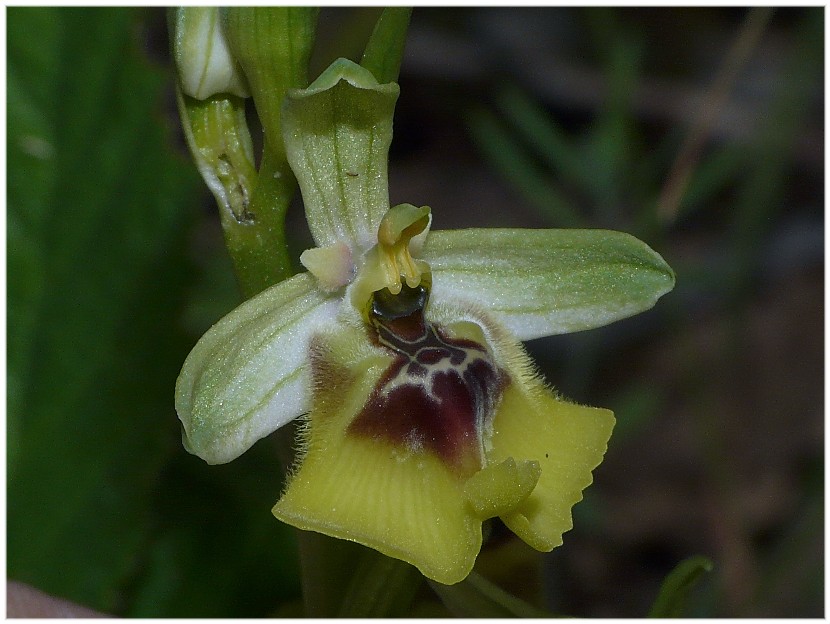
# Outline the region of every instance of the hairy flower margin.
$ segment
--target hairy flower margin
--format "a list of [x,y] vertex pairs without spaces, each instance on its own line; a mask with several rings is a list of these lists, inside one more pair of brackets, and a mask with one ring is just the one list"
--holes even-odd
[[389,207],[386,168],[398,85],[378,83],[370,71],[341,58],[306,89],[290,90],[281,115],[287,157],[300,185],[308,223],[316,245],[300,257],[307,271],[277,284],[242,304],[208,331],[189,354],[177,382],[176,401],[186,449],[213,464],[231,461],[260,439],[298,417],[305,417],[297,463],[273,512],[277,518],[300,528],[358,542],[415,565],[425,576],[448,585],[464,579],[471,571],[482,542],[482,522],[496,516],[536,550],[551,551],[572,526],[571,509],[592,481],[591,471],[601,462],[615,421],[611,411],[568,403],[544,384],[519,341],[597,327],[648,309],[675,284],[673,272],[658,254],[628,234],[601,230],[474,229],[453,231],[431,230],[431,209],[407,204]]

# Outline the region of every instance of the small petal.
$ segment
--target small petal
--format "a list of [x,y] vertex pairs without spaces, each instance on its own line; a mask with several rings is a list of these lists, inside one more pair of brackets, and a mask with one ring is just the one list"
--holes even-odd
[[308,223],[317,247],[324,247],[341,240],[362,253],[375,244],[378,224],[389,207],[387,180],[387,158],[392,136],[392,117],[399,90],[396,83],[378,84],[371,72],[345,59],[338,59],[306,89],[290,90],[283,109],[282,121],[287,157],[300,185]]
[[431,231],[421,255],[433,269],[433,300],[465,300],[488,312],[521,340],[577,331],[598,327],[649,309],[674,286],[674,274],[662,258],[644,243],[625,233],[602,230],[558,230],[473,229],[453,231]]
[[211,464],[225,463],[236,458],[255,442],[308,410],[309,375],[306,365],[310,334],[320,326],[334,320],[339,300],[326,298],[317,288],[314,278],[307,274],[300,274],[268,289],[244,303],[222,319],[201,338],[185,361],[176,385],[176,409],[182,423],[186,448]]
[[310,273],[316,277],[321,287],[328,292],[333,292],[345,286],[353,279],[355,270],[350,248],[342,242],[338,242],[326,247],[308,249],[301,254],[300,261]]

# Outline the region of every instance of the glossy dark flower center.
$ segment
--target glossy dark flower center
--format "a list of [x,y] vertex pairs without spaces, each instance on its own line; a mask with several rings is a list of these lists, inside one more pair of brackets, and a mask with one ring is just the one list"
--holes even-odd
[[504,375],[493,362],[485,346],[471,340],[451,338],[439,328],[425,320],[424,313],[429,293],[422,287],[410,288],[404,285],[400,294],[394,295],[385,290],[375,294],[370,313],[371,326],[377,343],[394,354],[395,359],[380,379],[362,410],[350,426],[349,432],[391,442],[394,447],[413,453],[432,451],[457,470],[472,473],[482,467],[481,434],[492,416],[502,392]]

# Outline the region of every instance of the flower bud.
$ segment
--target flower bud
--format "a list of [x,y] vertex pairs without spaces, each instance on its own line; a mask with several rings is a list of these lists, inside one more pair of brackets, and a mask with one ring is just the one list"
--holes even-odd
[[227,93],[243,97],[249,97],[248,85],[240,66],[231,53],[221,27],[218,7],[180,7],[173,11],[173,54],[184,94],[202,100],[219,93]]

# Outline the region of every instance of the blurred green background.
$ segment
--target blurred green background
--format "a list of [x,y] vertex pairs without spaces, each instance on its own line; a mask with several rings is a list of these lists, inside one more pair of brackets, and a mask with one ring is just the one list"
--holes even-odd
[[[528,348],[551,383],[576,401],[615,409],[618,429],[562,547],[542,558],[495,527],[478,569],[506,588],[555,612],[581,616],[645,616],[666,574],[687,555],[705,554],[716,566],[691,596],[689,615],[720,617],[823,616],[823,402],[824,272],[823,9],[682,9],[415,9],[403,68],[390,168],[391,203],[429,204],[438,229],[470,226],[595,227],[627,230],[654,246],[677,272],[678,287],[648,313],[598,330],[531,342]],[[127,617],[250,617],[297,614],[300,587],[294,535],[268,512],[282,489],[274,442],[267,438],[230,465],[210,467],[182,450],[172,393],[180,364],[203,331],[240,302],[213,205],[183,147],[175,107],[163,9],[7,8],[7,142],[7,555],[8,577],[105,612]],[[378,13],[376,9],[323,9],[312,76],[337,55],[358,57]],[[298,201],[288,216],[295,256],[310,243]],[[419,616],[445,613],[425,588],[412,613]]]

